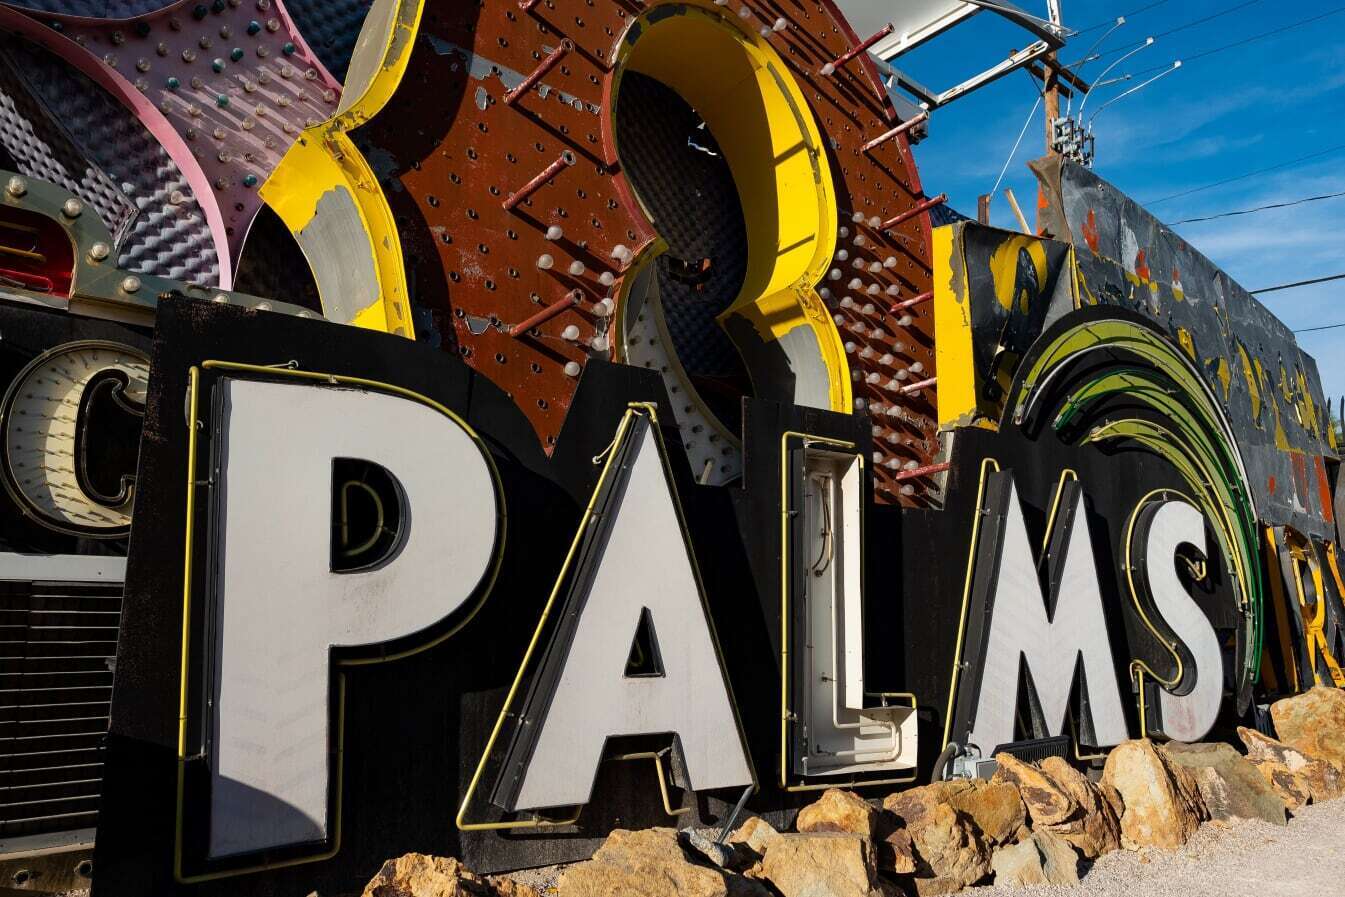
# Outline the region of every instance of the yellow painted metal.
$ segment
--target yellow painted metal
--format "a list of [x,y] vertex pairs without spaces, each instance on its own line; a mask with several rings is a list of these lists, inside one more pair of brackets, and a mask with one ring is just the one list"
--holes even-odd
[[939,425],[942,429],[971,423],[978,406],[978,394],[973,345],[971,310],[964,244],[961,238],[962,225],[951,225],[933,229],[932,236],[934,271],[933,279],[936,364],[939,376],[937,395]]
[[1047,276],[1047,260],[1044,242],[1032,235],[1008,237],[992,253],[989,263],[996,299],[1006,312],[1028,314],[1031,297],[1026,288],[1018,288],[1018,272],[1021,253],[1026,252],[1034,271],[1037,284],[1045,284]]
[[[1315,685],[1323,685],[1322,678],[1318,669],[1317,654],[1320,654],[1335,687],[1345,687],[1345,675],[1330,649],[1324,630],[1327,598],[1320,562],[1314,549],[1309,541],[1300,537],[1287,539],[1291,563],[1291,575],[1295,586],[1298,604],[1304,627],[1308,654],[1308,666],[1312,673]],[[1310,606],[1303,588],[1301,565],[1306,566],[1312,578],[1316,600]]]
[[[1150,491],[1139,500],[1131,512],[1126,526],[1124,540],[1124,570],[1130,596],[1135,609],[1145,627],[1171,657],[1176,669],[1171,679],[1162,677],[1140,658],[1132,659],[1130,669],[1139,676],[1141,700],[1143,700],[1142,675],[1146,673],[1169,691],[1180,683],[1184,675],[1184,663],[1175,643],[1168,639],[1153,623],[1140,599],[1133,575],[1135,564],[1132,555],[1134,539],[1134,529],[1141,511],[1153,500],[1174,496],[1194,506],[1195,502],[1188,496],[1171,489],[1161,488]],[[1145,722],[1141,704],[1141,725]]]
[[647,759],[653,760],[658,781],[663,808],[667,816],[678,817],[691,812],[692,807],[686,807],[674,809],[671,805],[662,759],[662,755],[667,749],[663,751],[638,752],[614,756],[606,759],[613,761],[633,761]]
[[197,488],[207,483],[197,480],[198,436],[204,424],[199,420],[200,378],[202,370],[217,370],[380,391],[422,404],[458,423],[481,452],[487,464],[500,513],[499,544],[475,604],[454,626],[423,643],[378,657],[343,660],[341,666],[362,666],[398,660],[431,649],[462,630],[476,616],[493,589],[502,563],[507,529],[507,512],[502,481],[494,459],[479,434],[460,416],[440,403],[413,390],[371,379],[298,369],[293,361],[270,366],[207,359],[198,367],[189,368],[188,411],[188,448],[185,505],[182,626],[180,650],[180,674],[174,862],[174,879],[183,884],[193,884],[330,859],[340,851],[343,826],[343,772],[346,681],[343,670],[336,674],[338,692],[336,729],[334,821],[330,848],[317,854],[268,862],[225,871],[193,875],[183,874],[185,772],[187,761],[188,686],[192,609],[191,599]]
[[[358,97],[345,96],[335,117],[305,130],[258,192],[296,236],[313,221],[320,201],[330,194],[344,192],[354,203],[377,277],[378,295],[346,324],[414,338],[403,257],[395,220],[378,180],[347,133],[378,113],[390,99],[404,75],[419,26],[425,0],[385,0],[396,4],[388,19],[386,32],[380,36],[382,58]],[[338,286],[319,279],[319,295]],[[327,296],[322,296],[324,307],[330,306]]]
[[786,64],[762,36],[743,29],[711,3],[698,0],[675,8],[661,7],[634,23],[617,60],[617,93],[621,71],[630,70],[651,76],[677,91],[707,123],[731,171],[744,213],[748,242],[748,264],[741,292],[719,318],[720,322],[736,316],[751,323],[759,340],[777,343],[802,326],[811,329],[829,377],[828,391],[830,410],[851,411],[851,382],[842,340],[816,287],[825,275],[836,246],[837,206],[825,145],[803,95]]

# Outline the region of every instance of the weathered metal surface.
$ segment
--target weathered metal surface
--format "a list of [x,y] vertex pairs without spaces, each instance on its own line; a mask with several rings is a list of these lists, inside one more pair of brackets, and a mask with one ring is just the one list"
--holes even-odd
[[184,0],[136,18],[99,20],[46,13],[28,14],[0,6],[0,25],[56,53],[107,90],[134,112],[182,170],[208,221],[220,259],[219,283],[227,288],[232,282],[232,271],[252,221],[262,202],[256,192],[303,129],[329,118],[338,107],[340,86],[305,43],[280,0],[217,0],[207,3]]
[[1044,220],[1049,231],[1074,245],[1077,262],[1077,300],[1080,305],[1119,305],[1144,315],[1166,330],[1197,366],[1236,431],[1258,519],[1273,525],[1289,525],[1306,535],[1329,539],[1334,525],[1331,491],[1324,460],[1338,451],[1314,360],[1299,348],[1290,329],[1236,282],[1146,210],[1085,167],[1046,159],[1033,166],[1042,182],[1048,202]]
[[[112,250],[113,238],[96,211],[64,188],[0,169],[0,258],[4,259],[4,283],[0,285],[0,299],[145,327],[152,325],[159,300],[168,295],[306,317],[318,317],[310,310],[281,301],[196,285],[119,268]],[[46,249],[53,244],[64,250],[58,254]]]
[[219,269],[212,237],[203,213],[180,169],[145,126],[100,86],[56,55],[13,34],[0,41],[0,105],[7,113],[0,117],[0,139],[17,169],[24,175],[58,183],[95,208],[112,231],[119,265],[128,270],[205,284],[218,283]]
[[[589,357],[624,359],[619,323],[633,273],[662,248],[658,225],[646,217],[617,155],[613,102],[614,65],[642,7],[611,1],[546,0],[531,5],[489,0],[479,5],[427,8],[408,72],[388,109],[355,136],[384,180],[407,251],[419,335],[455,352],[514,396],[549,450],[568,410],[576,379]],[[863,144],[899,124],[871,63],[861,55],[826,76],[819,71],[860,42],[832,5],[735,3],[694,5],[749,35],[759,33],[785,62],[826,140],[840,220],[835,222],[837,258],[821,283],[798,285],[821,294],[847,351],[855,405],[871,414],[878,499],[930,502],[932,480],[896,481],[900,469],[925,467],[939,455],[932,390],[902,395],[900,386],[934,375],[933,330],[929,307],[888,312],[889,305],[930,289],[929,214],[921,213],[886,232],[879,226],[924,199],[905,134],[862,154]],[[509,329],[577,288],[585,298],[575,307],[518,337]],[[564,151],[575,153],[577,164],[563,168],[511,211],[503,203]],[[576,45],[527,93],[506,104],[502,100],[567,39]],[[667,5],[669,15],[693,5]]]

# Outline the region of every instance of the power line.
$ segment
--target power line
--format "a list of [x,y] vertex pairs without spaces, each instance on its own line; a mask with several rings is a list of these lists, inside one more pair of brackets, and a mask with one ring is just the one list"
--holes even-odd
[[[1155,38],[1165,37],[1180,32],[1233,13],[1262,1],[1263,0],[1244,0],[1244,2],[1229,8],[1152,35]],[[1145,45],[1141,42],[1102,52],[1099,59],[1114,55]]]
[[1168,226],[1173,226],[1186,223],[1201,222],[1236,216],[1245,215],[1267,210],[1290,207],[1311,202],[1330,199],[1345,196],[1345,191],[1335,193],[1306,197],[1290,201],[1264,205],[1247,209],[1226,212],[1200,217],[1189,218],[1171,222]]
[[[1253,295],[1321,283],[1345,279],[1345,273],[1290,283],[1250,291]],[[1309,330],[1314,329],[1327,329],[1325,328],[1308,328]]]
[[[1323,13],[1265,32],[1225,45],[1207,50],[1191,55],[1183,56],[1183,62],[1187,63],[1262,40],[1345,11],[1345,4]],[[1138,76],[1164,68],[1159,66],[1132,74]]]
[[[1165,4],[1169,0],[1158,0],[1130,12],[1124,13],[1121,17],[1128,19],[1133,16]],[[1113,17],[1075,32],[1075,36],[1092,32],[1104,27],[1110,27],[1115,21],[1115,17]]]
[[1299,329],[1292,332],[1296,333],[1302,333],[1334,329],[1342,327],[1345,327],[1345,323],[1337,323],[1330,325],[1326,325],[1315,327]]
[[1201,186],[1185,190],[1157,199],[1144,201],[1142,205],[1151,206],[1177,198],[1228,184],[1258,175],[1282,169],[1345,149],[1345,144],[1340,144],[1330,148],[1275,165]]

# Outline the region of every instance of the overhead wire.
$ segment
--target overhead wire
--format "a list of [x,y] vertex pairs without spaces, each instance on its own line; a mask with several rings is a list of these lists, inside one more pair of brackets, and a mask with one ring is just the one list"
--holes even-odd
[[1345,197],[1345,191],[1306,197],[1293,200],[1268,204],[1251,208],[1224,212],[1205,216],[1189,218],[1170,222],[1169,227],[1181,224],[1208,221],[1224,218],[1245,215],[1263,211],[1290,207],[1312,202],[1336,198]]
[[[1263,2],[1263,0],[1243,0],[1243,2],[1229,8],[1154,34],[1153,37],[1157,38],[1172,35],[1233,13],[1257,3]],[[1100,58],[1115,55],[1134,48],[1139,45],[1133,44],[1112,49],[1098,54]]]
[[[1345,4],[1325,12],[1266,32],[1259,33],[1232,43],[1209,49],[1194,54],[1182,56],[1184,63],[1188,63],[1275,36],[1285,32],[1340,13],[1345,11]],[[1133,73],[1138,76],[1157,70],[1162,67],[1157,67]]]
[[1345,144],[1341,144],[1278,164],[1204,185],[1177,192],[1160,198],[1143,201],[1144,205],[1151,206],[1177,198],[1232,183],[1262,174],[1283,169],[1300,163],[1335,153],[1345,148]]
[[1018,136],[990,192],[992,196],[996,193],[1019,148],[1028,128],[1035,117],[1036,113],[1044,98],[1039,89],[1039,95],[1025,120]]
[[[1282,290],[1338,280],[1345,279],[1345,273],[1333,275],[1268,287],[1250,291],[1253,295]],[[1309,330],[1314,329],[1328,329],[1326,328],[1308,328]]]
[[[1122,18],[1129,18],[1169,2],[1169,0],[1157,0],[1139,8],[1121,15]],[[1108,19],[1086,27],[1075,32],[1075,36],[1090,33],[1101,28],[1110,26],[1115,22],[1115,16]]]

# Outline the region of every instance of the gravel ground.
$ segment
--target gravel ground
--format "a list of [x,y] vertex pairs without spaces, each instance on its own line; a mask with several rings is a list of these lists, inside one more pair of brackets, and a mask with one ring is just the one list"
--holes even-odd
[[[1083,876],[1081,886],[979,887],[960,892],[971,897],[1227,897],[1231,894],[1249,894],[1258,897],[1336,897],[1345,891],[1345,799],[1305,808],[1284,827],[1253,820],[1231,824],[1205,823],[1184,847],[1175,851],[1117,851],[1100,858]],[[542,894],[554,894],[554,883],[563,866],[513,872],[509,877],[534,887]]]
[[1244,821],[1229,825],[1205,823],[1184,847],[1175,851],[1118,851],[1099,858],[1077,887],[1039,886],[1031,888],[981,887],[962,892],[972,897],[1148,897],[1227,897],[1231,894],[1248,894],[1262,897],[1324,897],[1345,893],[1345,799],[1305,808],[1283,828],[1259,821]]

